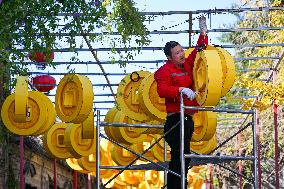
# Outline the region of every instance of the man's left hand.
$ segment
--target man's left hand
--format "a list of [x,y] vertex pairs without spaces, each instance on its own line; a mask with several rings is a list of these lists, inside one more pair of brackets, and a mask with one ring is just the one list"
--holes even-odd
[[199,18],[199,26],[200,32],[202,35],[206,35],[206,34],[208,30],[207,31],[206,17],[202,16]]

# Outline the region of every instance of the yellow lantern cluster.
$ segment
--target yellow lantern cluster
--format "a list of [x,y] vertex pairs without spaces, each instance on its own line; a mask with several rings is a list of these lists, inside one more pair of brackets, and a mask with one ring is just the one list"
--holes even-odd
[[[211,46],[209,45],[206,49],[201,51],[197,53],[195,60],[193,71],[194,83],[194,90],[198,92],[197,101],[200,106],[216,106],[219,102],[220,98],[227,94],[230,89],[234,83],[236,78],[236,74],[234,61],[232,57],[229,52],[222,48],[218,47]],[[193,49],[189,48],[185,53],[187,57]]]
[[[56,98],[55,107],[48,97],[42,93],[37,91],[28,91],[28,77],[18,76],[15,91],[14,93],[7,97],[2,107],[1,112],[2,119],[6,127],[12,132],[19,135],[43,135],[43,144],[46,151],[52,156],[57,159],[65,159],[68,165],[73,169],[84,174],[89,173],[95,177],[96,165],[96,136],[94,131],[93,92],[92,84],[86,76],[74,74],[69,74],[64,76],[60,82],[56,92]],[[128,186],[129,185],[142,188],[147,185],[150,188],[157,187],[161,187],[163,183],[159,172],[150,174],[149,178],[144,179],[145,171],[126,171],[107,186],[113,185],[113,187]],[[130,156],[126,151],[113,146],[111,143],[101,140],[100,153],[100,164],[103,166],[125,165],[125,156]],[[155,138],[144,134],[140,143],[136,142],[132,149],[140,154],[145,148]],[[108,169],[100,169],[100,175],[104,183],[118,172]],[[125,142],[133,142],[132,136],[136,134],[129,128],[129,137]],[[116,155],[112,158],[112,151],[122,151],[124,156]],[[145,156],[154,160],[154,155],[150,150]],[[55,123],[56,115],[64,122]],[[115,119],[122,120],[126,117],[121,114]]]
[[154,74],[147,71],[138,71],[127,75],[123,78],[119,84],[117,91],[117,108],[123,112],[126,116],[136,121],[142,122],[146,122],[152,120],[156,120],[160,122],[164,122],[166,117],[166,110],[165,103],[164,99],[160,98],[157,92],[157,86],[156,82],[154,78]]
[[[166,115],[166,110],[164,100],[159,97],[157,93],[157,85],[152,73],[145,71],[138,71],[127,75],[122,79],[117,90],[117,106],[108,111],[105,117],[105,122],[125,123],[132,124],[142,124],[161,125],[165,121]],[[151,145],[158,136],[163,132],[161,129],[149,128],[118,127],[107,126],[105,130],[106,135],[116,141],[124,144],[138,153],[142,153],[147,147]],[[113,159],[117,164],[122,165],[130,163],[136,156],[131,153],[128,153],[124,150],[116,146],[113,146],[111,151]],[[157,145],[144,155],[153,160],[160,161],[164,161],[163,155],[164,149],[162,145]],[[168,158],[170,155],[168,151]]]
[[28,91],[28,78],[24,76],[18,76],[16,85],[15,92],[8,96],[3,103],[1,111],[1,115],[3,122],[7,129],[13,133],[26,136],[31,135],[40,135],[44,133],[55,123],[56,113],[52,103],[45,95],[40,92],[36,91]]
[[57,123],[50,128],[43,136],[43,143],[45,148],[50,154],[56,158],[60,159],[75,158],[80,158],[83,156],[88,156],[92,154],[95,150],[96,144],[96,138],[94,130],[94,124],[93,101],[94,96],[92,84],[89,79],[85,76],[80,75],[76,74],[66,74],[61,80],[57,88],[55,99],[55,106],[56,112],[58,116],[63,122],[61,123]]
[[208,166],[204,165],[206,166],[193,166],[188,172],[188,178],[189,184],[188,189],[196,189],[203,188],[203,186],[205,183],[208,172]]
[[[106,135],[110,138],[116,141],[125,145],[129,148],[137,153],[141,154],[145,150],[161,135],[157,134],[146,134],[150,131],[146,128],[121,127],[106,126],[108,127],[104,127]],[[112,159],[116,164],[121,165],[127,165],[136,158],[136,155],[132,153],[127,151],[116,145],[110,145],[112,146],[110,151]],[[116,123],[123,123],[133,124],[138,123],[123,114],[123,112],[114,107],[108,111],[105,117],[105,122]],[[148,158],[152,160],[159,161],[164,161],[164,147],[161,142],[156,145],[144,155]],[[161,130],[152,129],[154,133]],[[170,156],[169,151],[169,146],[168,149],[168,157]]]

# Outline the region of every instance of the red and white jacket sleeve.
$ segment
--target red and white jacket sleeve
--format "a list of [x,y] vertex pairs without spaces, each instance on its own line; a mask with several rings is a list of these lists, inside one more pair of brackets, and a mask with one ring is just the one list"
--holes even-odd
[[198,49],[201,45],[204,45],[205,46],[205,50],[208,45],[208,38],[207,34],[206,36],[200,34],[198,40],[194,49],[191,53],[187,58],[187,63],[188,61],[189,65],[193,67],[194,62]]

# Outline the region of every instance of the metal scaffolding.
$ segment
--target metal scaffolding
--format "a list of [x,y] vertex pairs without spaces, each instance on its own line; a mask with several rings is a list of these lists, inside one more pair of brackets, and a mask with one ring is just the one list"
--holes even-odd
[[[253,136],[253,151],[251,156],[242,156],[218,155],[204,155],[194,152],[194,154],[184,154],[184,144],[181,144],[181,155],[180,153],[182,167],[181,174],[175,173],[168,169],[168,165],[166,161],[157,163],[144,156],[143,155],[147,152],[156,144],[166,136],[174,127],[173,127],[167,132],[158,139],[146,149],[143,153],[139,154],[134,151],[110,138],[107,137],[100,132],[102,127],[112,126],[115,127],[122,127],[145,128],[158,128],[162,130],[163,126],[159,125],[135,124],[119,123],[108,123],[100,121],[100,110],[97,111],[97,145],[102,137],[125,149],[137,156],[129,165],[125,166],[100,166],[97,158],[98,169],[96,177],[99,178],[99,169],[116,169],[121,170],[103,186],[105,186],[109,183],[125,170],[147,170],[152,169],[161,171],[170,172],[180,177],[181,177],[182,185],[183,187],[185,183],[185,169],[184,164],[185,158],[191,158],[192,160],[190,166],[206,164],[211,163],[216,164],[244,178],[250,182],[255,187],[253,188],[258,188],[257,173],[258,168],[257,165],[257,150],[256,129],[255,125],[256,121],[255,116],[255,110],[226,109],[216,108],[196,107],[192,107],[184,106],[182,99],[181,102],[181,123],[181,141],[183,141],[184,131],[183,132],[184,124],[184,109],[188,109],[202,111],[222,112],[231,113],[236,113],[245,114],[251,116],[251,121],[246,125],[242,127],[234,134],[223,142],[208,154],[211,154],[221,147],[236,136],[241,132],[250,127],[252,128]],[[223,162],[238,161],[241,160],[246,160],[253,161],[254,167],[254,178],[249,178],[235,171],[220,164]],[[144,159],[150,162],[150,164],[136,165],[132,165],[140,158]],[[99,159],[100,154],[98,149],[96,154]],[[165,161],[166,159],[166,147],[164,151]],[[101,185],[98,181],[97,186]]]

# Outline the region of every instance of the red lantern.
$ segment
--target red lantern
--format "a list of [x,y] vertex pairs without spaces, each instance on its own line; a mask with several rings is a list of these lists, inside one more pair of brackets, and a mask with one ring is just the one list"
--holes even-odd
[[55,78],[49,75],[40,75],[35,77],[34,77],[32,81],[33,81],[33,85],[38,91],[43,92],[48,92],[53,89],[55,88],[56,81]]
[[34,53],[29,53],[29,59],[32,61],[39,62],[37,63],[43,62],[47,62],[49,59],[50,63],[54,58],[54,52],[51,52],[49,58],[46,56],[46,53],[36,52]]

